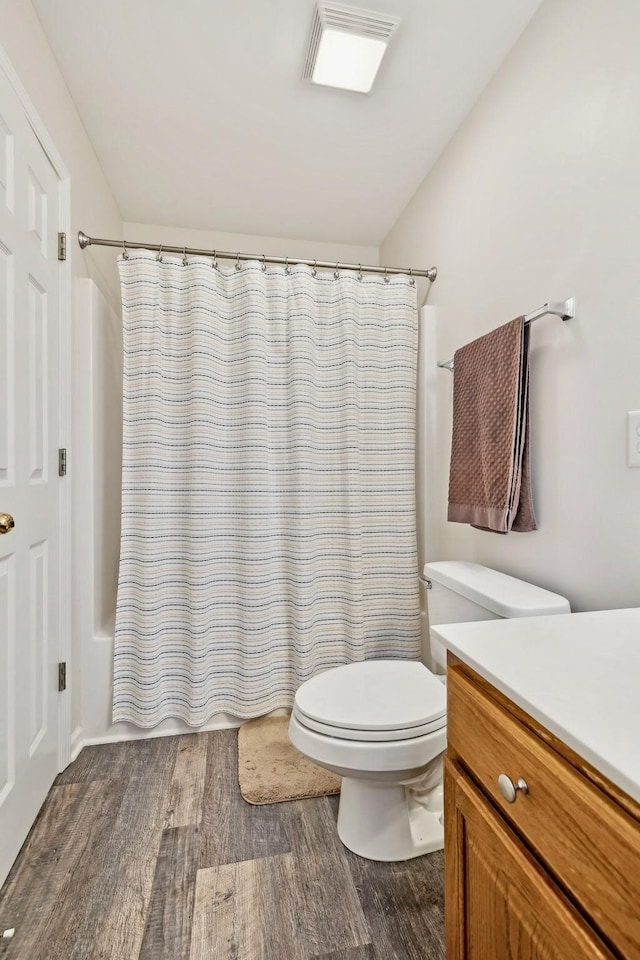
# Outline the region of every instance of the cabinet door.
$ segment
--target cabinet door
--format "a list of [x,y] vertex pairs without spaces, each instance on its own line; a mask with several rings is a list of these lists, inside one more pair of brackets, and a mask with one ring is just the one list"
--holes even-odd
[[604,960],[613,956],[525,847],[458,765],[447,759],[445,767],[445,823],[447,960]]

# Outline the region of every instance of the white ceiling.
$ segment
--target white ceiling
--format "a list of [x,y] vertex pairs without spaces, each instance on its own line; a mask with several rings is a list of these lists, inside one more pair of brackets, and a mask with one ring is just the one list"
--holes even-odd
[[390,228],[539,5],[539,0],[352,0],[352,4],[402,17],[371,94],[363,95],[314,86],[300,79],[315,0],[32,0],[125,220],[254,234],[378,245]]

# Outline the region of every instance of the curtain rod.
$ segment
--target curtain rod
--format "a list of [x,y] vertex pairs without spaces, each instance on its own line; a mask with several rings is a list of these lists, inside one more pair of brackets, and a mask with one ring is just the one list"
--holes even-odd
[[239,261],[252,261],[289,266],[300,264],[322,269],[347,270],[377,274],[396,275],[402,274],[417,278],[426,278],[431,282],[435,281],[437,274],[437,267],[432,267],[426,270],[419,270],[411,268],[388,267],[307,259],[278,257],[185,247],[112,240],[91,237],[79,230],[78,243],[82,250],[91,245],[119,248],[125,250],[144,249],[161,253],[177,253],[186,256],[199,256]]
[[[564,321],[574,318],[576,314],[576,307],[575,298],[570,298],[561,302],[549,302],[524,317],[524,321],[526,325],[546,315],[554,315],[559,317]],[[454,361],[452,357],[451,359],[444,361],[438,361],[436,365],[440,368],[447,369],[453,372],[454,368]]]

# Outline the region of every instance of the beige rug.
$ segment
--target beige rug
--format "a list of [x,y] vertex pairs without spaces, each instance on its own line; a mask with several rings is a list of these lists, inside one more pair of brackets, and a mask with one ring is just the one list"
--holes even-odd
[[241,794],[246,801],[253,804],[267,804],[340,793],[340,777],[312,763],[291,744],[288,737],[288,716],[259,718],[247,722],[240,727],[238,735],[238,777]]

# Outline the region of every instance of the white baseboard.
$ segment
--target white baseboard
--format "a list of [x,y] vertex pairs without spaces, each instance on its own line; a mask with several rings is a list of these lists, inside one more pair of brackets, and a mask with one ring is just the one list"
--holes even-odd
[[[229,717],[213,718],[201,727],[192,728],[179,721],[173,722],[166,722],[160,727],[150,729],[132,728],[130,730],[85,737],[82,741],[82,746],[142,740],[154,738],[207,732],[220,729],[236,729],[246,721]],[[288,715],[291,711],[279,708],[268,715],[271,716]]]
[[85,746],[147,739],[206,732],[218,729],[233,729],[239,727],[243,721],[226,721],[218,722],[214,721],[199,727],[186,730],[182,727],[157,729],[139,729],[125,733],[121,732],[112,734],[109,733],[94,737],[85,737],[84,742]]
[[82,728],[79,726],[73,730],[71,737],[70,752],[70,762],[74,761],[80,753],[84,745],[84,740],[82,734]]
[[[191,728],[179,721],[171,722],[166,722],[159,728],[147,729],[137,728],[94,736],[82,737],[82,728],[78,727],[73,732],[71,748],[71,761],[75,760],[81,752],[84,746],[88,746],[141,740],[206,732],[222,729],[237,729],[246,721],[229,717],[225,717],[221,719],[212,718],[208,723],[196,728]],[[290,709],[278,709],[271,712],[269,716],[290,715]]]

